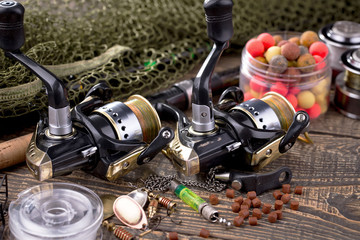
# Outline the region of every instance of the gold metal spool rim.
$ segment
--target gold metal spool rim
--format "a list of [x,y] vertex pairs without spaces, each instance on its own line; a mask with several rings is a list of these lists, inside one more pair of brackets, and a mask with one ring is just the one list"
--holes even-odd
[[[147,99],[140,95],[131,95],[124,104],[130,108],[134,113],[138,119],[140,123],[142,130],[143,136],[143,140],[148,143],[150,143],[157,135],[161,127],[161,122],[159,117],[156,111],[149,101]],[[133,104],[133,102],[136,102],[140,104]]]
[[[291,104],[285,97],[278,93],[274,92],[267,92],[261,99],[261,100],[268,104],[275,112],[278,117],[281,124],[282,129],[287,130],[290,126],[293,120],[293,118],[296,112],[294,108]],[[276,102],[282,104],[280,105],[276,104],[275,102],[271,101],[270,102],[268,98],[265,97],[273,97],[273,98]],[[287,112],[288,114],[285,113]]]

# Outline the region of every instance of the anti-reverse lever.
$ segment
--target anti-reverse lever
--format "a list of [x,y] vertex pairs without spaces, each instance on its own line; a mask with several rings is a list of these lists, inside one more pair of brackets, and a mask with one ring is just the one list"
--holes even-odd
[[204,2],[205,15],[207,24],[208,37],[215,42],[210,53],[204,62],[195,79],[194,82],[192,97],[192,127],[195,132],[212,132],[215,128],[215,124],[210,84],[212,74],[217,63],[222,53],[229,45],[229,41],[233,35],[232,14],[232,8],[233,4],[232,0],[209,0]]
[[253,173],[247,174],[248,173],[234,172],[236,171],[231,172],[221,173],[215,175],[215,179],[217,179],[226,182],[231,182],[231,187],[238,191],[242,190],[246,192],[252,191],[256,191],[258,195],[268,190],[279,188],[284,184],[290,183],[292,176],[292,172],[289,168],[284,166],[272,172],[260,174]]

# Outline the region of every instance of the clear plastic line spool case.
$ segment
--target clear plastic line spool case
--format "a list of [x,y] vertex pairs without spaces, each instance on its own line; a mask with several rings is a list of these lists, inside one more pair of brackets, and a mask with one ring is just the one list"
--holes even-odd
[[100,225],[103,218],[103,206],[99,197],[91,190],[76,184],[64,183],[50,183],[35,186],[20,193],[17,200],[12,202],[9,207],[9,217],[10,239],[23,240],[53,239],[90,240],[101,239],[101,230]]

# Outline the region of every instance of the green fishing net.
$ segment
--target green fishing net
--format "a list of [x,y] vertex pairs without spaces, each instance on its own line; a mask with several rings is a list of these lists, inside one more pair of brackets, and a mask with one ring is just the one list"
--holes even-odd
[[[26,42],[22,49],[27,55],[52,71],[66,84],[68,96],[72,106],[82,100],[89,89],[98,82],[105,81],[113,88],[114,100],[122,100],[135,93],[145,95],[155,92],[172,84],[206,56],[211,46],[207,34],[202,0],[30,0],[21,2],[26,9],[24,22],[26,37]],[[306,0],[301,1],[291,0],[234,0],[233,16],[234,28],[234,35],[231,41],[232,46],[242,46],[250,37],[265,31],[284,30],[298,31],[311,30],[316,31],[326,24],[339,20],[347,20],[359,22],[360,1]],[[19,64],[7,59],[1,50],[0,57],[0,118],[19,116],[35,110],[45,109],[47,103],[46,92],[40,80]]]

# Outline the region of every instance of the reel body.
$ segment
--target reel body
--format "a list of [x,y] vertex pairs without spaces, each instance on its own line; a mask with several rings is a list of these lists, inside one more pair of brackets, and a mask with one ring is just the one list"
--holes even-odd
[[257,169],[262,167],[291,148],[300,134],[309,124],[309,117],[306,112],[300,111],[296,114],[291,104],[283,97],[276,93],[267,93],[261,100],[253,99],[243,103],[243,92],[237,87],[230,87],[222,93],[218,105],[214,106],[211,96],[211,79],[214,68],[222,53],[229,45],[229,41],[233,34],[232,17],[232,10],[233,2],[229,0],[205,0],[204,4],[205,16],[209,38],[214,42],[212,50],[200,69],[194,81],[192,92],[192,122],[190,123],[186,116],[174,107],[158,103],[155,107],[161,116],[178,122],[174,140],[170,143],[168,148],[163,151],[173,162],[175,166],[186,175],[191,175],[206,171],[215,166],[222,165],[231,168],[243,169],[249,167]]
[[155,110],[146,99],[138,95],[133,95],[125,102],[112,102],[105,104],[105,100],[95,94],[100,89],[104,92],[111,91],[104,86],[95,86],[84,101],[73,108],[70,114],[73,125],[73,130],[71,134],[63,136],[55,136],[50,134],[45,121],[40,121],[27,150],[26,157],[27,166],[38,180],[43,180],[69,173],[74,170],[81,168],[95,175],[112,181],[126,174],[145,162],[149,161],[172,139],[173,131],[168,128],[160,128],[160,120]]
[[41,181],[53,177],[70,173],[74,170],[81,168],[100,177],[105,178],[111,181],[127,173],[138,166],[151,160],[173,137],[173,131],[169,128],[160,128],[161,124],[157,113],[148,101],[143,97],[136,95],[131,96],[126,102],[116,102],[108,103],[112,95],[110,88],[104,83],[96,84],[87,94],[85,100],[70,110],[70,106],[67,96],[67,92],[63,82],[48,70],[19,51],[25,40],[24,35],[23,18],[25,10],[21,4],[14,1],[0,1],[0,46],[4,51],[6,56],[21,63],[39,78],[45,85],[48,96],[48,115],[38,123],[36,131],[32,138],[26,154],[26,162],[33,175]]
[[[204,133],[195,132],[184,114],[182,116],[176,108],[162,104],[157,105],[156,109],[165,115],[173,111],[173,116],[178,116],[178,122],[174,140],[169,145],[163,152],[184,175],[192,175],[209,170],[209,169],[219,165],[232,169],[251,170],[256,170],[260,169],[289,150],[295,144],[296,139],[309,124],[309,117],[306,112],[300,111],[296,113],[290,103],[283,97],[277,93],[269,92],[261,99],[253,99],[239,104],[231,100],[222,100],[214,110],[216,126],[215,131]],[[224,110],[219,110],[219,108],[224,109],[224,104],[228,108]]]

